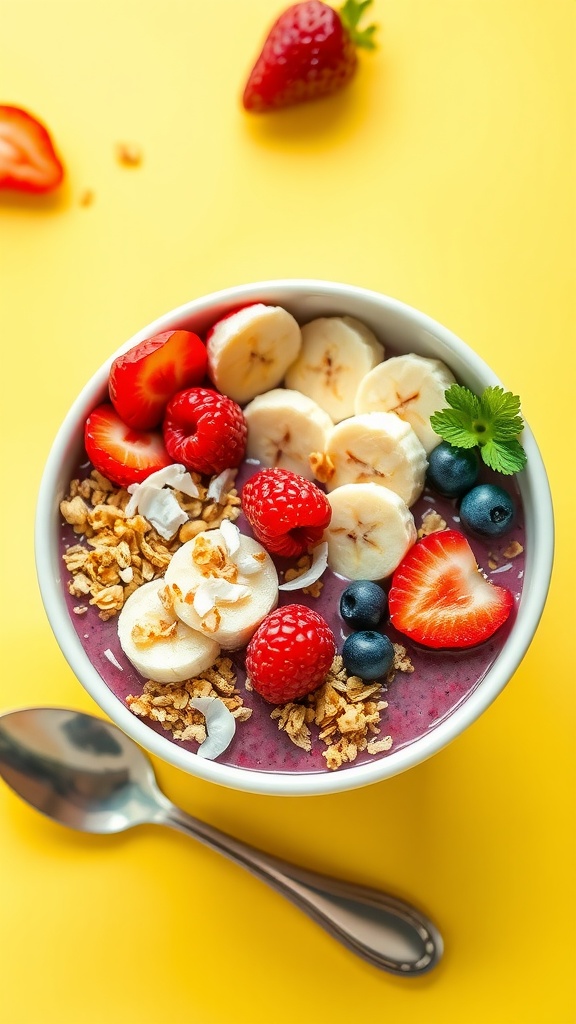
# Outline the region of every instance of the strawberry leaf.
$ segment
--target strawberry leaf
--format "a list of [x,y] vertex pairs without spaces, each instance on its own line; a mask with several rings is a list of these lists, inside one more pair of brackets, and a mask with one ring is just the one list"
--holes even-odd
[[376,47],[374,36],[377,29],[377,25],[371,25],[364,29],[358,27],[360,21],[366,9],[371,6],[372,0],[347,0],[339,10],[340,19],[344,27],[348,32],[353,43],[358,47],[374,50]]

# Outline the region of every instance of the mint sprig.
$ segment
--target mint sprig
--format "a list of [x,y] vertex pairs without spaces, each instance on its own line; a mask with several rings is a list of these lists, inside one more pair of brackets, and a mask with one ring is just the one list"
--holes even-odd
[[430,419],[432,429],[453,447],[470,448],[478,446],[484,463],[492,469],[507,476],[523,470],[528,458],[517,437],[523,429],[519,397],[497,386],[487,386],[480,397],[464,386],[453,384],[445,391],[445,399],[449,407],[433,414]]

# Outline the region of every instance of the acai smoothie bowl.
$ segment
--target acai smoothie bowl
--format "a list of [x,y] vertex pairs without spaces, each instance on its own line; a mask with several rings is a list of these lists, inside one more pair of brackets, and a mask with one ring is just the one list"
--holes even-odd
[[280,280],[229,288],[190,302],[162,316],[123,344],[93,376],[72,406],[53,444],[41,482],[36,519],[36,562],[42,598],[57,641],[81,684],[115,724],[150,752],[192,775],[250,793],[309,795],[347,790],[386,779],[423,761],[456,737],[490,705],[514,674],[534,635],[546,599],[553,559],[553,515],[546,473],[534,438],[522,417],[519,399],[463,341],[426,315],[392,298],[359,287],[315,280]]

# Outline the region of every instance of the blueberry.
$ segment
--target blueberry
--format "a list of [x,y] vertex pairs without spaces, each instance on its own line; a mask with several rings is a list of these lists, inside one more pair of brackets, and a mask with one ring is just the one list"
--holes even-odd
[[464,494],[472,488],[476,482],[479,470],[479,463],[477,454],[474,449],[455,448],[447,442],[443,441],[429,453],[426,479],[429,486],[443,496],[452,497],[458,497]]
[[516,513],[515,503],[510,495],[499,486],[492,484],[480,484],[469,491],[462,499],[460,506],[460,516],[462,524],[472,532],[489,537],[499,537],[506,533],[513,525]]
[[345,622],[353,629],[374,629],[380,624],[387,610],[387,596],[385,591],[376,583],[366,580],[357,580],[350,584],[342,594],[340,601],[340,613]]
[[387,636],[373,630],[366,630],[352,633],[345,640],[342,651],[343,662],[348,674],[359,676],[362,680],[374,680],[385,676],[392,666],[394,659],[394,646]]

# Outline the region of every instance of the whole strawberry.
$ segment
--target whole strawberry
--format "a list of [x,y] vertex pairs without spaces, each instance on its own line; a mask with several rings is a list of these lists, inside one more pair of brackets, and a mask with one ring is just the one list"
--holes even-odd
[[184,464],[187,469],[208,475],[218,474],[225,469],[238,466],[244,457],[247,437],[247,427],[241,408],[231,399],[211,389],[197,387],[183,390],[175,394],[168,404],[163,423],[164,443],[169,454],[176,463]]
[[271,703],[279,704],[298,699],[318,688],[326,677],[336,653],[336,642],[332,631],[324,619],[317,612],[303,605],[293,604],[275,609],[262,622],[248,645],[246,656],[246,672],[254,690]]
[[347,0],[339,12],[319,0],[306,0],[288,8],[272,26],[261,53],[248,79],[243,96],[243,105],[246,110],[257,112],[267,111],[318,98],[335,92],[347,84],[355,73],[358,61],[357,47],[373,49],[375,26],[360,30],[357,24],[372,0]]
[[242,491],[242,506],[255,537],[270,553],[290,558],[302,555],[320,542],[331,517],[331,507],[324,493],[316,484],[289,470],[277,467],[263,469],[248,480]]

